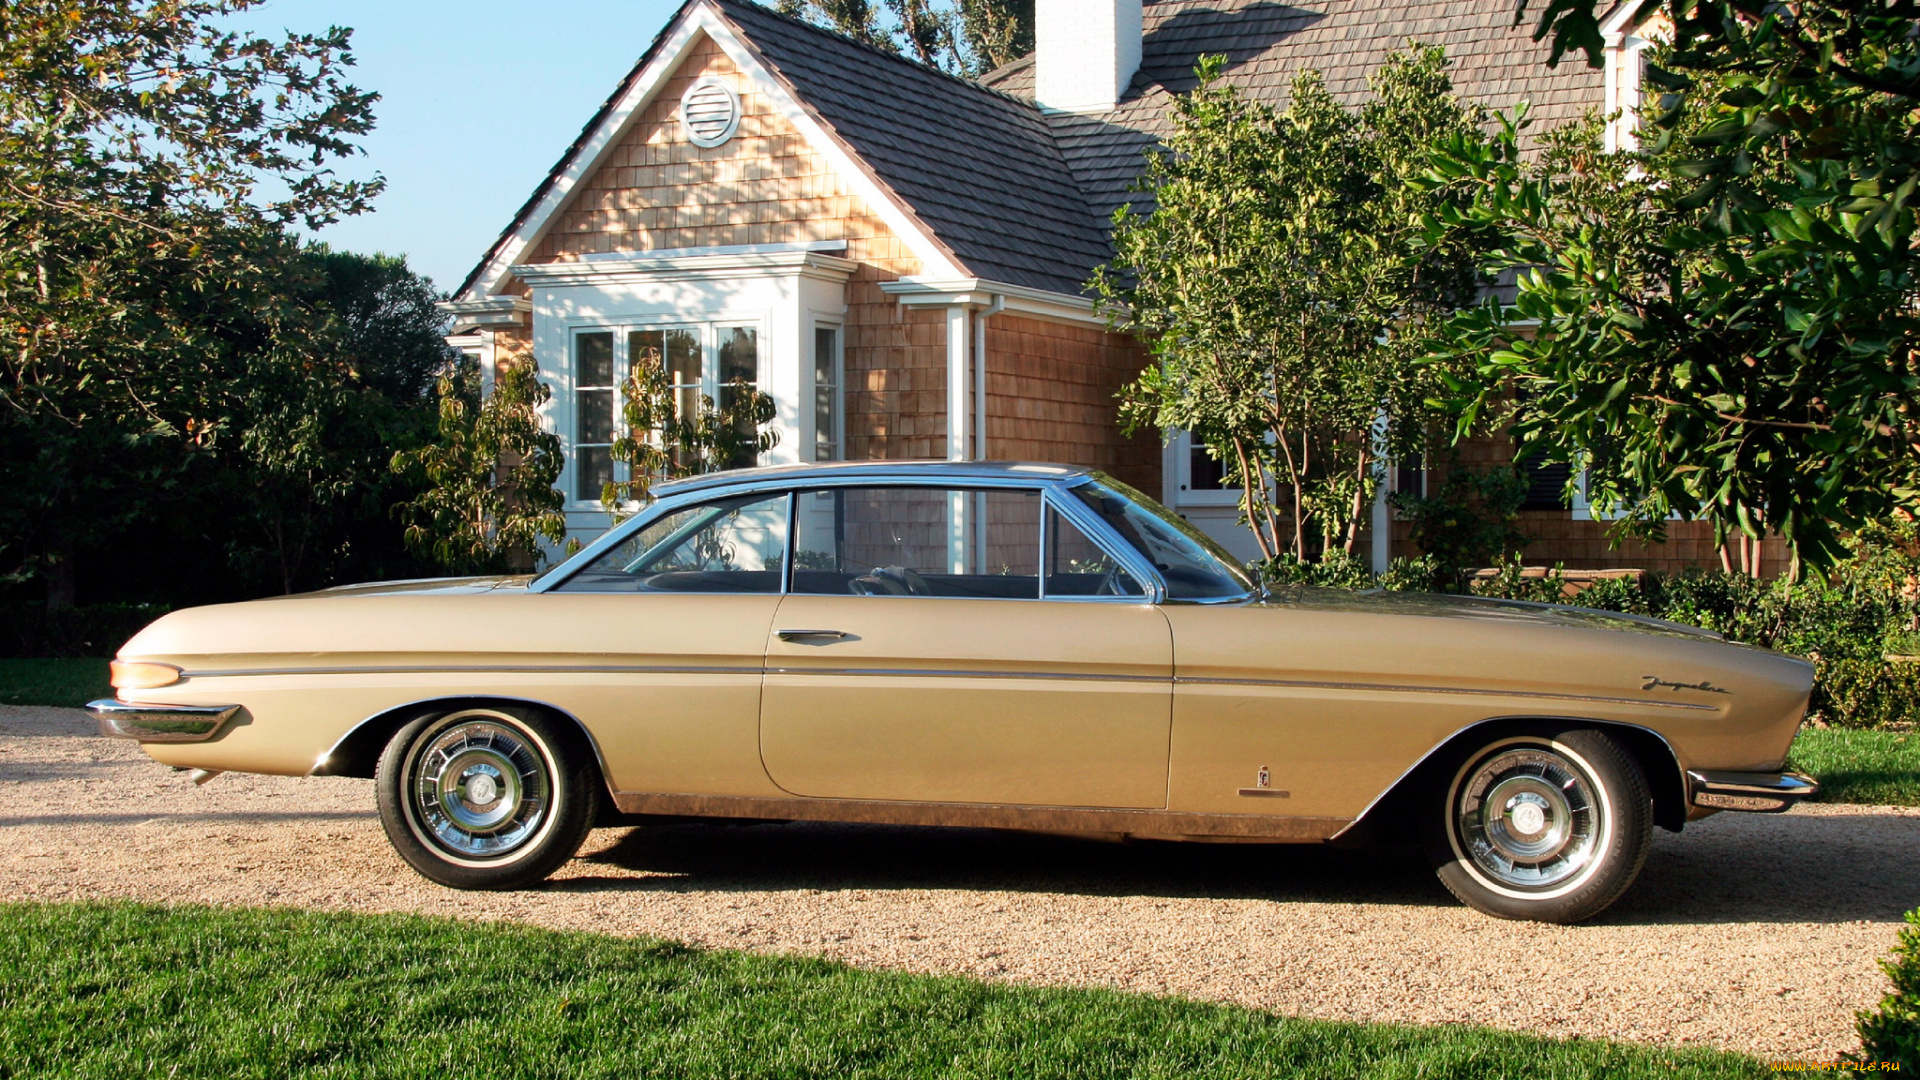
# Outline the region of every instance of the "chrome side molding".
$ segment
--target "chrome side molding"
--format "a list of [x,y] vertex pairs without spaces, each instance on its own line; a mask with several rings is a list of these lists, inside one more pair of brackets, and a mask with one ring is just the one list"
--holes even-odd
[[1689,770],[1687,774],[1691,804],[1705,808],[1747,812],[1776,813],[1785,811],[1801,800],[1817,793],[1819,785],[1811,778],[1799,773],[1755,773]]
[[115,699],[102,699],[88,703],[84,708],[97,719],[101,736],[132,739],[145,743],[173,743],[206,741],[216,736],[240,710],[240,705],[216,705],[206,706],[127,703]]

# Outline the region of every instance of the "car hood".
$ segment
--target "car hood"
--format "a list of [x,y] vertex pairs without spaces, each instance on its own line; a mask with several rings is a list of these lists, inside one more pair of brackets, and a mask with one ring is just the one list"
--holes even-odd
[[1491,620],[1515,623],[1587,628],[1724,641],[1724,636],[1718,632],[1650,617],[1565,605],[1464,596],[1377,590],[1356,591],[1333,588],[1290,586],[1272,591],[1259,603],[1264,606],[1419,617]]

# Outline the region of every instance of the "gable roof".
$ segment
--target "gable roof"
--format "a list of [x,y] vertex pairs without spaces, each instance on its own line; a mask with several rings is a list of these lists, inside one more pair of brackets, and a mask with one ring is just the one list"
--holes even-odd
[[1088,213],[1084,197],[1042,113],[1030,103],[741,0],[715,0],[756,51],[917,215],[975,277],[1055,291],[1077,294],[1093,266],[1109,257],[1105,233]]
[[1317,67],[1336,97],[1351,104],[1366,99],[1368,74],[1411,39],[1446,47],[1459,95],[1501,109],[1525,98],[1543,126],[1574,118],[1604,102],[1603,74],[1572,58],[1548,70],[1547,48],[1513,25],[1511,0],[1325,0],[1297,6],[1266,0],[1167,0],[1146,3],[1142,65],[1117,108],[1102,114],[1048,114],[1032,104],[1033,56],[1011,63],[975,82],[954,77],[745,0],[689,0],[662,31],[455,294],[465,297],[528,227],[553,211],[553,195],[607,137],[645,79],[657,79],[689,37],[687,27],[717,17],[720,33],[741,45],[828,139],[878,185],[902,227],[931,241],[970,276],[1073,295],[1081,292],[1094,267],[1110,256],[1105,224],[1140,170],[1142,154],[1166,131],[1169,99],[1192,88],[1198,56],[1219,53],[1229,57],[1225,79],[1253,98],[1281,105],[1295,73]]

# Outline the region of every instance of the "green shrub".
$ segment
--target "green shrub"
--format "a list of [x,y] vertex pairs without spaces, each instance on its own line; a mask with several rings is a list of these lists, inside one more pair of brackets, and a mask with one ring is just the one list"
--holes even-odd
[[110,657],[133,635],[170,609],[162,605],[124,604],[97,604],[70,608],[49,610],[43,607],[0,609],[0,656],[58,658]]
[[1920,1070],[1920,909],[1906,914],[1907,926],[1901,930],[1891,958],[1880,963],[1893,983],[1893,991],[1884,997],[1875,1011],[1857,1013],[1856,1025],[1861,1041],[1860,1063],[1897,1062],[1902,1074]]
[[1831,723],[1850,728],[1890,728],[1911,723],[1920,717],[1920,664],[1869,659],[1819,660],[1810,712]]

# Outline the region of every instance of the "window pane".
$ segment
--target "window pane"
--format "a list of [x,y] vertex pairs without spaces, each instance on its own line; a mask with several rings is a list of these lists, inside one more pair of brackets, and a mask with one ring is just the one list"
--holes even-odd
[[814,349],[814,426],[815,436],[814,461],[836,460],[840,457],[837,432],[838,370],[837,357],[838,331],[832,328],[816,327]]
[[613,481],[613,465],[610,446],[581,447],[575,451],[576,481],[575,499],[586,501],[597,501],[601,499],[606,484]]
[[[720,409],[737,407],[736,391],[730,390],[727,384],[737,378],[751,385],[757,383],[757,330],[750,328],[718,328],[719,350],[719,373],[716,402]],[[745,468],[757,464],[755,455],[748,452],[736,455],[726,463],[726,468]],[[742,442],[751,442],[755,435],[753,425],[743,421],[735,429]]]
[[576,340],[577,358],[576,375],[576,386],[593,387],[608,387],[614,385],[613,362],[613,334],[609,332],[595,332],[578,335]]
[[614,392],[610,389],[576,391],[578,414],[577,443],[582,444],[607,443],[612,442],[614,425],[613,410]]
[[718,382],[722,384],[738,379],[751,383],[758,383],[757,344],[757,329],[744,327],[731,327],[719,329],[719,367]]
[[815,392],[815,461],[832,461],[838,458],[836,441],[834,437],[834,406],[835,392],[832,387],[817,386]]
[[1224,462],[1211,456],[1205,444],[1195,440],[1191,444],[1189,454],[1190,489],[1197,492],[1221,490],[1225,482],[1225,471]]
[[1253,591],[1251,582],[1233,567],[1231,557],[1205,537],[1125,485],[1110,480],[1082,485],[1072,493],[1095,510],[1110,527],[1135,547],[1165,578],[1169,599],[1205,599],[1243,596]]
[[833,488],[801,495],[799,502],[793,591],[845,595],[906,595],[1016,599],[1037,599],[1040,501],[1038,491],[949,489],[928,487]]
[[599,557],[559,587],[557,591],[592,592],[671,592],[778,593],[787,537],[787,496],[747,496],[713,502],[677,511],[649,525]]
[[640,330],[628,332],[628,355],[627,360],[630,372],[638,369],[645,363],[664,364],[664,332],[659,330]]
[[1092,541],[1071,521],[1049,507],[1047,522],[1048,553],[1046,563],[1045,594],[1048,598],[1105,596],[1144,597],[1145,591],[1114,557]]
[[814,352],[815,380],[816,385],[836,385],[838,381],[836,370],[838,330],[828,327],[817,327],[815,333],[815,348]]
[[680,329],[665,332],[665,345],[669,379],[675,386],[691,386],[697,389],[701,383],[703,367],[698,333],[692,330]]

